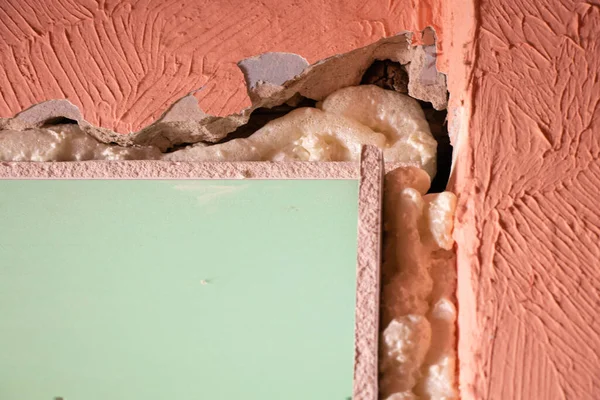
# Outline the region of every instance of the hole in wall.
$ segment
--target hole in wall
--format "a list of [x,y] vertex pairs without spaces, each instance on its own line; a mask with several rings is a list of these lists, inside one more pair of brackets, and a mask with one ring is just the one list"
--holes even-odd
[[[281,105],[275,106],[271,108],[259,108],[253,111],[250,116],[248,122],[238,128],[219,141],[212,143],[205,143],[209,145],[222,144],[234,139],[247,138],[263,127],[269,122],[273,120],[284,116],[295,109],[303,107],[315,107],[317,102],[314,100],[304,97],[298,96]],[[171,153],[189,146],[196,143],[181,143],[166,149],[165,153]]]
[[[452,159],[452,146],[449,138],[447,120],[447,110],[435,110],[431,103],[418,100],[424,112],[433,136],[437,143],[437,173],[432,182],[428,193],[436,193],[443,192],[446,188],[450,174]],[[409,77],[406,66],[391,60],[377,60],[365,71],[360,84],[372,84],[388,90],[393,90],[404,94],[408,94],[408,87]]]
[[250,116],[249,121],[245,124],[239,127],[217,143],[218,144],[227,142],[234,139],[243,138],[247,138],[271,121],[284,116],[295,109],[303,107],[315,107],[317,101],[304,97],[300,97],[294,101],[293,105],[288,104],[284,104],[270,108],[259,108],[253,111]]
[[[439,193],[445,190],[449,179],[452,161],[452,146],[449,138],[447,120],[447,110],[435,110],[431,103],[418,100],[424,112],[433,136],[437,143],[437,173],[432,182],[428,193]],[[270,108],[258,108],[252,112],[248,122],[238,128],[216,143],[206,143],[210,145],[226,143],[231,140],[241,138],[247,138],[271,121],[284,116],[295,109],[302,107],[315,107],[317,101],[298,95],[286,103]],[[375,60],[363,74],[360,84],[372,84],[387,90],[392,90],[408,95],[408,88],[409,76],[407,70],[407,66],[391,60]],[[181,143],[167,149],[165,153],[170,153],[192,145],[194,143]]]
[[437,153],[436,157],[437,165],[437,173],[432,182],[428,193],[439,193],[445,191],[449,180],[452,163],[452,156],[453,148],[450,141],[448,129],[447,116],[447,110],[435,110],[431,103],[420,101],[433,136],[437,143]]
[[397,62],[389,60],[376,60],[365,72],[362,77],[361,84],[372,84],[388,90],[393,90],[404,94],[408,94],[408,88],[409,76],[406,67]]

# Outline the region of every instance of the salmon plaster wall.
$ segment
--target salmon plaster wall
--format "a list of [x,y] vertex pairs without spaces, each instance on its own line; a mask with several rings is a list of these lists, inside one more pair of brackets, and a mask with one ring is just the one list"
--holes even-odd
[[473,28],[462,32],[464,62],[452,64],[450,75],[455,102],[458,152],[451,189],[459,195],[455,236],[457,241],[460,381],[461,399],[518,400],[592,400],[600,397],[600,233],[600,3],[595,1],[542,0],[528,1],[506,0],[483,0],[476,3]]

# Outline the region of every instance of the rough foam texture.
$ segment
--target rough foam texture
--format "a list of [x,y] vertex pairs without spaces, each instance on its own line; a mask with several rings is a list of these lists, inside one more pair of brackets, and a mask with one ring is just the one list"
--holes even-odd
[[143,2],[132,0],[52,0],[3,0],[0,4],[0,116],[8,117],[34,104],[51,99],[67,98],[81,109],[85,117],[91,124],[123,133],[139,130],[155,120],[176,100],[199,88],[204,88],[194,93],[208,114],[228,115],[250,105],[242,74],[236,67],[237,60],[270,51],[286,51],[304,55],[310,63],[357,48],[405,30],[418,33],[427,26],[434,26],[440,39],[443,34],[443,2],[439,0],[423,0],[410,5],[408,1],[383,3],[377,0],[309,0],[295,3],[277,0],[253,2],[197,0],[148,0]]
[[[411,62],[422,67],[409,69],[409,94],[418,93],[421,99],[432,102],[438,109],[446,106],[445,89],[445,79],[436,70],[431,53],[417,52],[410,46],[407,36],[400,35],[351,52],[307,67],[300,76],[292,79],[280,86],[281,79],[248,86],[253,102],[252,107],[226,118],[216,118],[204,113],[198,108],[194,97],[188,96],[175,103],[157,122],[134,134],[120,136],[92,125],[71,104],[52,102],[33,107],[11,120],[0,121],[2,127],[26,133],[36,129],[47,135],[44,126],[51,115],[46,110],[52,110],[52,118],[61,117],[54,111],[65,108],[69,113],[67,117],[77,122],[84,132],[101,144],[117,143],[126,146],[144,146],[141,151],[158,148],[162,153],[184,143],[217,142],[246,122],[252,110],[259,107],[269,107],[291,101],[300,95],[313,99],[322,100],[337,89],[358,84],[364,72],[375,59],[391,60],[405,65]],[[425,372],[411,372],[414,385],[410,389],[424,396],[441,399],[449,393],[453,384],[452,375],[448,373],[453,359],[442,358],[433,350],[439,347],[442,355],[449,348],[443,340],[435,346],[417,341],[407,346],[418,355],[407,360],[419,364]],[[407,150],[402,156],[416,161],[410,163],[429,169],[428,173],[433,173],[431,146],[436,144],[427,136],[411,138],[409,134]],[[430,224],[442,215],[444,210],[452,207],[442,205],[443,201],[432,200],[431,210],[438,210],[422,220],[423,230],[423,247],[448,246],[446,228],[441,228],[440,235],[427,234]],[[425,333],[410,326],[396,335],[399,327],[392,323],[387,331],[390,336],[388,347],[389,353],[396,354],[399,370],[412,368],[402,360],[404,341],[393,340],[394,335],[400,339],[405,332],[407,341],[416,335],[421,338]],[[431,307],[437,313],[425,316],[433,339],[437,338],[438,331],[444,331],[446,321],[452,314],[452,302],[449,306],[442,301],[440,307]],[[373,132],[368,140],[384,140],[382,146],[400,144],[405,138],[403,129],[383,132],[389,137]],[[326,156],[330,158],[339,150],[322,152],[320,148],[328,148],[318,141],[310,140],[300,145],[316,150],[314,158]],[[8,174],[31,172],[31,167],[26,164],[7,163]],[[56,177],[64,176],[65,170],[70,166],[63,164],[49,164],[48,172]],[[175,168],[193,171],[193,164],[170,164]],[[392,363],[392,368],[384,373],[394,379],[396,364]],[[331,119],[348,120],[340,114],[322,113],[331,115]],[[388,116],[394,116],[393,107],[382,107]],[[405,391],[394,394],[394,398],[401,396],[408,398],[411,392]],[[396,292],[391,290],[387,294],[391,303],[396,299]],[[357,130],[371,129],[356,121]],[[435,328],[435,318],[440,319],[442,329]],[[258,62],[248,65],[260,65],[263,60],[259,57]],[[453,337],[453,331],[447,335],[449,342]],[[437,77],[434,84],[430,83],[432,76]],[[422,63],[412,56],[423,57]],[[423,125],[418,121],[412,121],[416,126]],[[413,155],[415,149],[424,153]],[[381,123],[381,118],[369,122]],[[395,157],[402,153],[393,150]],[[405,322],[401,314],[398,321]],[[395,141],[394,132],[400,137]],[[442,312],[450,308],[450,314]],[[252,74],[247,70],[249,81]],[[411,113],[412,120],[417,116]]]
[[[208,145],[203,143],[164,154],[156,146],[121,146],[105,144],[82,131],[77,124],[61,125],[45,128],[34,128],[23,130],[7,129],[0,131],[0,161],[59,161],[161,159],[171,161],[359,161],[362,145],[373,145],[384,149],[385,160],[424,168],[432,177],[435,173],[436,143],[432,136],[423,112],[418,103],[410,97],[371,85],[343,88],[333,93],[322,102],[322,110],[314,108],[300,108],[270,122],[247,138],[231,140],[221,144]],[[38,124],[43,121],[25,119],[32,124]]]
[[332,114],[313,108],[299,108],[280,118],[273,120],[247,138],[231,140],[225,143],[210,146],[199,145],[164,155],[167,160],[187,160],[210,161],[228,160],[275,161],[359,161],[362,144],[373,145],[383,148],[387,142],[384,136],[353,120]]
[[431,176],[435,175],[435,159],[437,143],[433,138],[421,107],[414,99],[396,92],[382,89],[372,84],[340,89],[327,97],[320,106],[322,110],[311,108],[296,109],[285,116],[272,121],[246,139],[235,139],[225,143],[210,146],[200,145],[165,155],[164,159],[177,160],[217,161],[222,160],[280,161],[355,161],[359,159],[362,145],[374,145],[384,149],[385,160],[389,162],[399,162],[420,167],[426,170]]
[[385,237],[382,273],[382,304],[380,354],[380,392],[383,399],[457,399],[456,387],[455,321],[457,316],[454,293],[456,281],[455,262],[451,238],[456,197],[449,192],[425,195],[430,183],[429,176],[421,169],[410,167],[395,169],[386,175],[384,202],[384,225]]
[[[600,101],[600,6],[597,1],[542,0],[530,2],[511,0],[489,0],[478,3],[472,18],[464,20],[453,40],[457,47],[456,59],[466,60],[467,65],[457,65],[449,90],[467,101],[452,114],[457,154],[452,190],[459,194],[455,234],[458,246],[459,346],[461,397],[466,400],[490,399],[594,400],[600,398],[600,319],[597,314],[600,301],[600,206]],[[463,10],[468,14],[473,5],[464,2]]]
[[105,144],[84,133],[78,125],[74,124],[58,125],[52,127],[32,129],[24,131],[10,130],[0,131],[0,161],[74,161],[97,160],[125,160],[148,159],[159,159],[162,154],[158,148],[150,147],[127,147]]
[[320,108],[329,113],[341,115],[355,120],[370,128],[374,131],[382,133],[386,139],[384,153],[384,158],[389,161],[404,162],[420,166],[433,177],[436,170],[436,150],[437,144],[431,133],[423,111],[418,102],[408,96],[389,90],[385,90],[373,85],[362,85],[341,89],[331,94],[320,104]]

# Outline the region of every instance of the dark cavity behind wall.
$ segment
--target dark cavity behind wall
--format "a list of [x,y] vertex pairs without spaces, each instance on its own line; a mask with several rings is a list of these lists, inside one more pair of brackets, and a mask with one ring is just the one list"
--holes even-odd
[[[447,185],[450,173],[452,158],[452,148],[448,134],[447,115],[447,110],[435,110],[431,103],[419,101],[430,127],[432,134],[437,142],[437,173],[432,182],[429,193],[438,193],[444,191]],[[408,95],[408,83],[409,79],[407,71],[405,67],[399,63],[389,60],[376,60],[365,72],[362,79],[361,84],[372,84],[387,90],[393,90]]]
[[428,193],[437,193],[445,191],[449,179],[452,163],[452,154],[453,148],[450,142],[447,120],[447,110],[435,110],[431,104],[427,102],[420,102],[431,130],[433,136],[437,142],[437,173],[432,182]]
[[253,111],[250,116],[249,121],[245,124],[239,127],[233,132],[229,134],[223,139],[217,143],[224,143],[234,139],[242,138],[246,138],[248,137],[271,121],[284,116],[295,109],[303,107],[315,107],[317,101],[303,97],[299,97],[293,106],[288,104],[284,104],[270,108],[259,108]]

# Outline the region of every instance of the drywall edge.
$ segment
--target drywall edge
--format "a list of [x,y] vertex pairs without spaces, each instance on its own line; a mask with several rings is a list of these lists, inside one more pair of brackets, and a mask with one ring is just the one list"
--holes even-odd
[[[157,179],[162,178],[169,179],[348,179],[360,179],[360,164],[355,162],[268,162],[264,161],[256,162],[181,162],[146,160],[135,160],[133,161],[93,161],[71,162],[0,162],[0,179]],[[397,168],[413,165],[409,163],[390,162],[384,164],[386,171],[391,171]]]
[[378,358],[380,298],[380,278],[382,239],[382,214],[384,167],[381,149],[371,146],[363,146],[361,154],[359,196],[358,223],[357,264],[357,284],[356,297],[354,377],[353,400],[377,400],[379,392],[378,387],[378,373],[379,369]]

